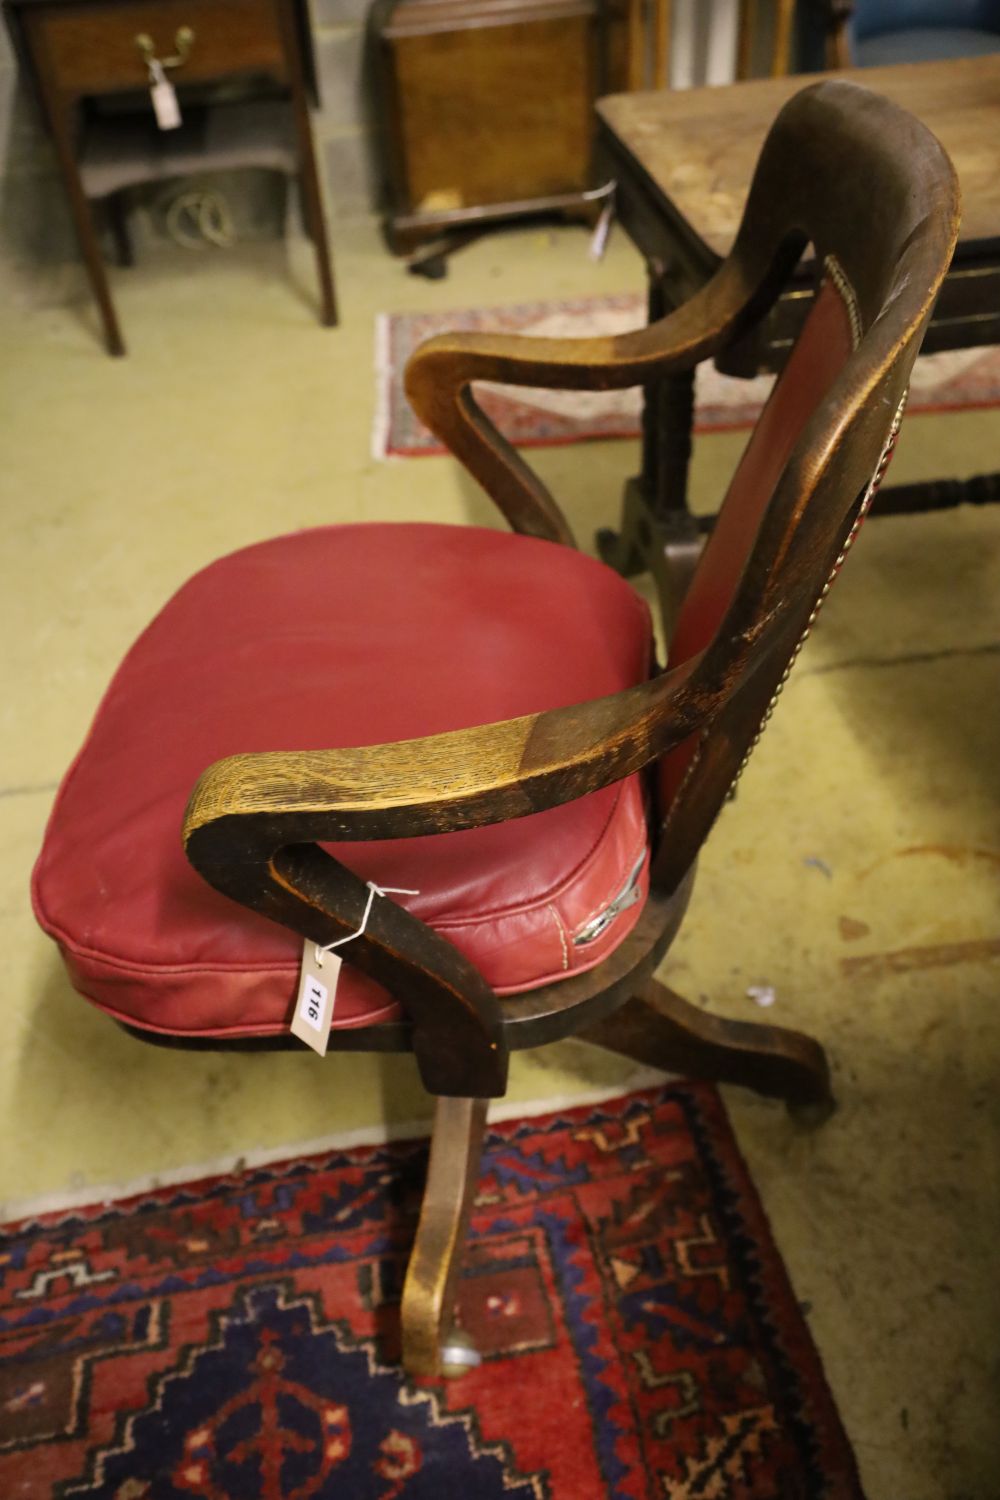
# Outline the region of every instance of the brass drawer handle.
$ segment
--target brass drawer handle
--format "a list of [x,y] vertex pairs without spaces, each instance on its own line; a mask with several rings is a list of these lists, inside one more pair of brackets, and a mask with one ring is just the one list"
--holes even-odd
[[174,39],[175,54],[160,58],[156,56],[154,40],[145,32],[135,35],[135,43],[149,69],[157,61],[162,69],[178,68],[186,62],[190,54],[195,38],[194,30],[186,25],[177,30]]

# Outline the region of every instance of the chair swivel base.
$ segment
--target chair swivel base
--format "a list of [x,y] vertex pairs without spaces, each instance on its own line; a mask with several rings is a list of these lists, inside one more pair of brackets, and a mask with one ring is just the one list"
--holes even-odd
[[[636,1061],[686,1076],[744,1085],[764,1095],[783,1099],[796,1123],[814,1126],[824,1122],[835,1108],[826,1056],[820,1044],[800,1033],[771,1025],[728,1020],[704,1013],[653,978],[619,1009],[578,1033],[581,1038]],[[479,1364],[472,1344],[453,1324],[457,1281],[475,1189],[486,1122],[487,1100],[438,1098],[426,1191],[404,1287],[401,1315],[403,1364],[409,1376],[458,1377]]]

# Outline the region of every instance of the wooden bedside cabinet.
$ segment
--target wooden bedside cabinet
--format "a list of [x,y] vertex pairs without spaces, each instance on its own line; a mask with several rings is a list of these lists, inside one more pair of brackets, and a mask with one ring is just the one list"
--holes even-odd
[[[125,352],[94,224],[91,201],[136,183],[193,170],[256,164],[284,167],[300,180],[307,228],[315,247],[321,295],[321,322],[328,327],[336,323],[333,275],[309,115],[304,47],[309,35],[305,15],[295,0],[3,0],[16,39],[32,73],[42,111],[50,131],[109,352],[118,356]],[[285,95],[286,107],[276,112],[273,103],[257,114],[267,127],[241,139],[225,122],[239,119],[231,105],[200,102],[195,109],[201,151],[181,129],[157,131],[151,96],[146,94],[144,115],[129,116],[138,133],[130,144],[126,126],[116,125],[122,140],[122,157],[95,165],[90,179],[77,151],[78,107],[83,100],[144,94],[155,77],[168,80],[178,95],[183,116],[188,86],[258,80]],[[144,121],[155,140],[149,150],[141,147]]]
[[399,255],[446,234],[545,210],[592,218],[594,193],[588,193],[594,104],[605,82],[602,0],[374,0],[369,23],[377,64],[389,206],[385,224],[390,247]]

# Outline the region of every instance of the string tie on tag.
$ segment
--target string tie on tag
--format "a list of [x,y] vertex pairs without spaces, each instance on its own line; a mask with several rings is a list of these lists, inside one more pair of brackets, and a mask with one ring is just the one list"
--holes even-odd
[[316,945],[316,961],[318,966],[322,966],[322,956],[362,936],[365,932],[376,895],[383,897],[391,894],[420,895],[418,890],[402,888],[381,887],[372,881],[367,881],[368,897],[360,925],[357,930],[325,946]]

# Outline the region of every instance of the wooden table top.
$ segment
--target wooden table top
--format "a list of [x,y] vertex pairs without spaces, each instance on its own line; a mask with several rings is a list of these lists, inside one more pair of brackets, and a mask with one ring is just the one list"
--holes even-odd
[[[658,191],[667,198],[711,253],[723,257],[731,250],[753,172],[766,131],[784,102],[817,77],[801,75],[685,90],[642,92],[607,97],[597,103],[598,116]],[[889,97],[921,118],[948,150],[960,179],[963,201],[962,242],[1000,239],[1000,54],[960,60],[851,70],[825,76],[847,77]]]

